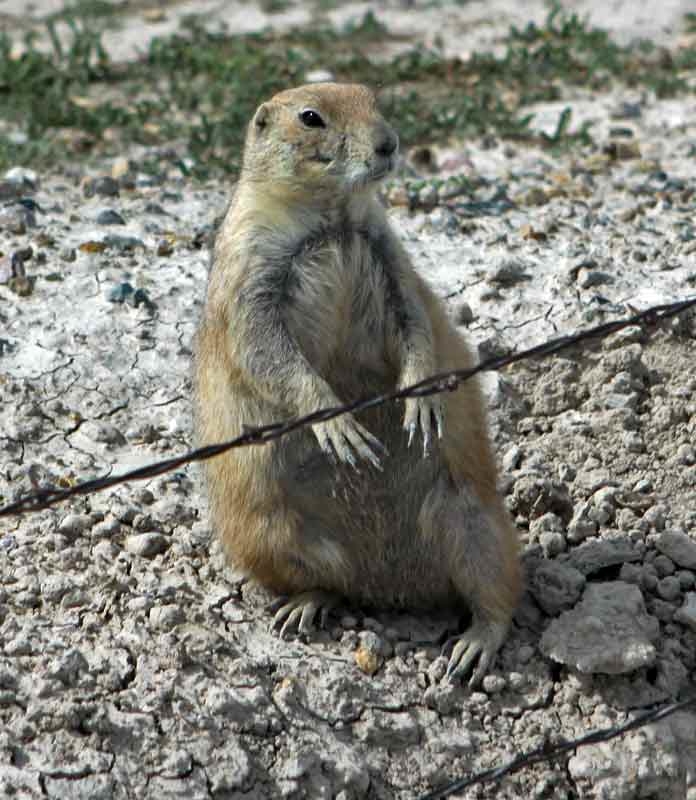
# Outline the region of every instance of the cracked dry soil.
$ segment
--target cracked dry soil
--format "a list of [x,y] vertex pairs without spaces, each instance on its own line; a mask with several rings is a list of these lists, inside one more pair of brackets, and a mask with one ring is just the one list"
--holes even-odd
[[[489,380],[489,396],[507,499],[523,538],[529,590],[497,665],[478,693],[444,683],[439,643],[454,620],[344,610],[313,642],[281,641],[269,631],[268,597],[226,568],[209,526],[197,469],[189,467],[144,483],[126,485],[45,511],[2,521],[0,604],[0,785],[22,797],[416,797],[428,788],[552,739],[623,721],[630,710],[685,696],[694,689],[696,622],[687,605],[695,590],[694,319],[686,317],[650,334],[633,328],[588,349],[517,367]],[[3,345],[0,374],[2,463],[0,491],[5,502],[41,484],[62,485],[180,453],[190,445],[191,339],[203,292],[208,256],[200,244],[225,201],[224,186],[191,187],[163,169],[160,181],[142,177],[109,201],[129,223],[117,229],[95,223],[105,199],[88,199],[76,173],[39,176],[34,224],[21,233],[2,232],[4,251],[33,250],[24,262],[34,290],[26,297],[0,286]],[[587,748],[561,763],[534,767],[493,788],[470,791],[465,797],[693,797],[696,784],[696,714],[685,712],[614,743]],[[517,210],[467,227],[468,245],[501,250],[499,229],[517,260],[548,264],[518,285],[502,284],[494,253],[472,294],[472,334],[485,354],[504,303],[516,296],[515,322],[498,323],[498,334],[511,340],[540,306],[523,295],[544,292],[568,235],[582,251],[588,232],[549,234],[549,246],[509,233],[528,212]],[[428,213],[395,214],[415,249],[432,244],[434,260],[446,252],[451,273],[440,285],[455,285],[464,234],[440,233],[442,208]],[[650,624],[634,632],[621,616],[606,641],[600,628],[622,610],[600,605],[582,611],[590,586],[626,592]],[[596,302],[591,288],[559,288],[546,299],[564,331]],[[598,225],[593,246],[608,261],[614,235]],[[372,676],[360,670],[367,652],[381,668]],[[579,251],[564,280],[574,282],[583,253]],[[578,631],[587,644],[581,655],[569,647]],[[462,314],[462,292],[452,292],[453,313]],[[139,287],[142,303],[123,284]]]
[[[198,469],[192,467],[0,522],[0,786],[4,795],[25,798],[414,798],[456,777],[499,763],[521,751],[626,720],[636,710],[694,694],[696,679],[696,319],[688,314],[651,332],[631,328],[602,342],[487,377],[486,386],[505,495],[523,541],[528,590],[495,667],[478,693],[442,682],[445,664],[439,644],[457,620],[345,608],[311,642],[279,640],[269,629],[268,596],[226,567],[209,525]],[[171,149],[133,149],[128,171],[66,165],[43,175],[15,169],[0,182],[0,502],[7,503],[39,485],[63,485],[178,454],[190,447],[191,343],[205,285],[210,234],[229,194],[225,183],[196,184],[180,178]],[[520,347],[693,292],[696,276],[694,219],[696,124],[678,104],[643,98],[641,116],[631,123],[638,146],[619,158],[567,155],[478,141],[437,156],[484,179],[471,203],[412,193],[397,179],[384,194],[417,265],[448,303],[483,355]],[[685,711],[654,725],[459,795],[468,798],[696,798],[696,711]],[[593,100],[605,130],[621,96]],[[138,167],[155,159],[161,168],[153,178]],[[501,186],[511,202],[497,207]]]

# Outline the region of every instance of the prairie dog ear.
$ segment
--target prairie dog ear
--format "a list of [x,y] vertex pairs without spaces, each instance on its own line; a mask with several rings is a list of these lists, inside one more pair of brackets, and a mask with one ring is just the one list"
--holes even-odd
[[257,132],[261,132],[269,125],[271,113],[270,103],[263,103],[257,110],[253,119],[253,126]]

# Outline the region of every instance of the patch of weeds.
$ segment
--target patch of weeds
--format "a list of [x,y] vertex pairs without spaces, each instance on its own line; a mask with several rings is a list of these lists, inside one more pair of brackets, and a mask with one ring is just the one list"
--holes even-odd
[[[457,137],[490,134],[506,138],[530,138],[554,148],[591,143],[588,127],[572,132],[570,107],[562,112],[553,135],[534,136],[525,105],[561,98],[564,85],[584,86],[597,92],[616,84],[651,87],[660,97],[688,91],[685,73],[696,68],[696,47],[671,54],[647,42],[627,49],[616,44],[606,32],[591,27],[576,14],[565,12],[554,2],[544,24],[510,29],[502,56],[478,52],[465,60],[445,57],[440,47],[406,46],[372,12],[338,30],[320,26],[280,34],[272,32],[240,36],[208,31],[197,17],[187,17],[178,33],[153,40],[147,52],[139,61],[113,65],[103,48],[98,28],[85,9],[88,0],[78,0],[64,20],[69,35],[60,39],[54,19],[47,24],[50,52],[41,51],[30,37],[22,57],[14,57],[8,36],[0,34],[0,139],[0,165],[64,158],[65,145],[55,135],[65,128],[88,134],[95,155],[120,153],[129,142],[172,143],[193,157],[193,174],[204,175],[211,169],[238,172],[246,125],[258,103],[281,89],[302,83],[309,69],[327,69],[342,81],[364,82],[376,89],[382,109],[396,127],[405,146]],[[12,132],[12,127],[25,133],[26,142],[1,131]],[[388,46],[398,42],[397,54],[388,57]]]
[[97,20],[111,24],[115,23],[115,19],[120,12],[119,6],[107,0],[73,0],[65,4],[64,8],[48,16],[47,20],[51,22],[81,19]]
[[31,139],[39,135],[48,127],[68,124],[92,128],[84,110],[73,106],[71,96],[82,91],[87,84],[103,78],[106,55],[97,36],[72,24],[72,42],[67,48],[61,44],[52,23],[47,27],[53,48],[53,53],[45,54],[34,47],[34,35],[29,34],[24,38],[25,51],[19,58],[13,55],[11,37],[0,31],[0,99],[2,110],[1,116],[8,122],[27,121],[26,131]]
[[554,99],[549,80],[600,90],[608,89],[613,81],[620,81],[631,87],[644,86],[654,91],[658,97],[672,96],[688,87],[678,72],[679,67],[672,61],[667,51],[659,51],[652,42],[643,41],[632,47],[624,48],[615,43],[606,31],[589,26],[577,13],[565,13],[558,2],[553,2],[544,25],[540,27],[531,22],[522,30],[512,28],[509,38],[508,52],[500,67],[507,69],[514,75],[538,75],[539,81],[535,88],[533,81],[525,80],[525,102]]
[[360,41],[369,41],[382,40],[388,35],[388,31],[385,25],[377,18],[372,10],[368,10],[359,21],[350,20],[344,27],[344,33],[349,36],[357,37]]
[[[146,82],[152,74],[163,75],[161,119],[173,137],[186,131],[191,152],[196,160],[229,171],[238,170],[246,124],[259,103],[278,91],[299,82],[308,64],[301,54],[291,49],[274,48],[267,35],[253,35],[233,37],[208,32],[199,25],[193,24],[186,33],[153,41],[146,62],[141,69],[139,77]],[[166,105],[174,110],[175,114],[168,114]]]
[[288,9],[291,4],[288,0],[261,0],[259,4],[262,11],[269,14],[280,13]]
[[590,123],[585,122],[578,131],[571,133],[569,129],[572,114],[572,110],[569,106],[564,108],[560,115],[556,128],[553,134],[549,135],[545,133],[541,132],[541,139],[549,146],[555,149],[566,148],[574,144],[578,144],[586,145],[591,144],[592,140],[589,131]]

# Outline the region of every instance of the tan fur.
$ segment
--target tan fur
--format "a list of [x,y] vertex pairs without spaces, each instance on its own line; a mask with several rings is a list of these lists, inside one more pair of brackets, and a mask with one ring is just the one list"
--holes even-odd
[[[374,194],[378,181],[393,165],[396,137],[378,113],[372,93],[359,85],[319,84],[283,92],[261,106],[249,126],[241,178],[218,237],[197,344],[197,423],[201,445],[240,435],[244,427],[273,422],[413,383],[435,372],[473,363],[467,346],[447,318],[440,303],[415,272]],[[496,473],[479,386],[470,380],[455,392],[406,404],[406,414],[424,421],[411,448],[402,425],[405,404],[391,404],[298,432],[267,445],[233,450],[206,463],[212,518],[231,561],[265,585],[284,595],[324,589],[364,603],[419,608],[467,601],[484,644],[479,649],[488,664],[508,626],[520,589],[517,539],[496,491]],[[380,471],[362,457],[354,470],[345,460],[332,463],[317,443],[341,442],[361,425],[388,448]],[[428,457],[423,457],[422,435],[440,412],[445,432]],[[309,128],[298,116],[307,107],[319,113],[326,126]]]

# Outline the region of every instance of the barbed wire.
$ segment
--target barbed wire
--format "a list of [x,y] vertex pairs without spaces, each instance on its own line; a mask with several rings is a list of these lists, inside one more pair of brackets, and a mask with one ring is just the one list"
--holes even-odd
[[647,725],[664,719],[692,705],[696,706],[696,696],[688,699],[663,706],[638,715],[622,725],[595,730],[574,740],[562,740],[554,745],[547,743],[535,749],[519,755],[506,763],[483,771],[468,777],[456,780],[434,791],[420,797],[419,800],[441,800],[472,786],[494,781],[499,781],[503,778],[531,765],[551,761],[566,753],[588,745],[606,742]]
[[344,405],[317,410],[305,416],[246,429],[242,434],[228,441],[204,446],[174,457],[150,464],[119,475],[109,475],[85,481],[68,488],[39,488],[0,508],[0,518],[46,509],[72,497],[91,494],[128,482],[149,479],[174,470],[190,463],[203,461],[222,454],[234,448],[265,444],[299,429],[349,413],[363,411],[386,403],[411,397],[420,397],[455,390],[465,381],[484,371],[499,370],[506,366],[535,358],[546,357],[588,340],[604,338],[623,329],[635,326],[656,327],[660,322],[696,307],[696,296],[682,300],[650,307],[627,318],[608,322],[598,326],[556,338],[522,351],[487,359],[472,367],[441,372],[404,388],[358,400]]

